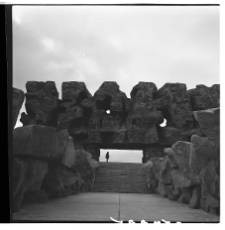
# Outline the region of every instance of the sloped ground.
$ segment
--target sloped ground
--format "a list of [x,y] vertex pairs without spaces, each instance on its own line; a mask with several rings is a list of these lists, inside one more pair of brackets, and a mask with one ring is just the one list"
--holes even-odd
[[110,162],[106,163],[101,162],[100,165],[99,171],[96,175],[94,186],[92,190],[94,192],[112,192],[135,193],[149,193],[147,189],[146,182],[146,176],[143,169],[141,168],[142,164],[136,163],[114,163]]
[[174,202],[155,194],[115,193],[91,193],[83,193],[49,201],[48,203],[40,203],[23,206],[19,212],[13,213],[12,218],[15,222],[20,221],[42,222],[43,221],[55,222],[59,221],[74,222],[97,222],[101,221],[110,222],[114,222],[109,218],[111,217],[116,220],[121,220],[125,221],[132,220],[139,222],[142,220],[149,221],[159,221],[163,219],[167,221],[196,222],[219,222],[219,216],[207,213],[198,209],[190,209],[187,205]]

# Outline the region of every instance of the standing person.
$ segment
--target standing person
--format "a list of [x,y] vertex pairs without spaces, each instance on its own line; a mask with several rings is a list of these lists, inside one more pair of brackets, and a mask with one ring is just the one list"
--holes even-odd
[[108,162],[109,158],[109,152],[107,152],[105,158],[106,158],[106,162]]

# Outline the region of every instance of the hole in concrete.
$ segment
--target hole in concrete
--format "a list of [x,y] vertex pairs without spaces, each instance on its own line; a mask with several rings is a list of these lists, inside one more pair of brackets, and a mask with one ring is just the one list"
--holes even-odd
[[158,126],[162,127],[166,127],[167,125],[167,121],[164,117],[163,122]]
[[167,125],[173,123],[172,118],[172,117],[169,110],[166,108],[158,110],[161,111],[164,119],[166,120],[167,124]]
[[109,110],[111,101],[111,96],[109,95],[105,95],[104,98],[97,99],[96,102],[96,106],[98,110]]
[[109,161],[107,162],[111,162],[128,163],[142,163],[143,154],[143,150],[136,150],[112,149],[100,149],[100,156],[99,161],[102,162],[106,162],[106,153],[109,152]]

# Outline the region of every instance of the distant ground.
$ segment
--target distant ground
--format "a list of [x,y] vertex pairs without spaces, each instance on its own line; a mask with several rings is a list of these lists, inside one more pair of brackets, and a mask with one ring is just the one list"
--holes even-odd
[[99,161],[101,162],[105,162],[106,161],[105,156],[108,151],[109,153],[109,162],[119,162],[136,163],[142,163],[143,152],[140,150],[115,150],[105,149],[101,149],[100,152],[100,157]]

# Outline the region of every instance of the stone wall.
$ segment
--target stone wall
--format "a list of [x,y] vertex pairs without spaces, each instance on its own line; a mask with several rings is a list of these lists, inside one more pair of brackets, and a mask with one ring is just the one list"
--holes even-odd
[[12,170],[11,183],[12,198],[11,203],[11,210],[14,212],[19,210],[22,203],[41,202],[47,202],[49,199],[62,197],[80,192],[90,191],[93,185],[95,174],[99,167],[99,163],[93,159],[90,153],[81,148],[74,146],[73,138],[69,136],[68,131],[64,129],[58,132],[54,127],[39,125],[27,125],[27,126],[15,128],[13,132],[13,148],[11,165]]
[[190,142],[179,141],[173,144],[171,148],[165,148],[164,151],[166,156],[161,158],[157,157],[151,158],[144,166],[147,176],[147,183],[150,191],[158,193],[172,200],[179,200],[177,202],[189,204],[189,208],[200,208],[208,212],[219,214],[220,208],[220,108],[213,108],[206,110],[201,110],[193,112],[195,118],[199,125],[198,135],[192,135]]
[[[92,96],[83,82],[63,82],[62,87],[62,99],[59,99],[57,90],[54,81],[40,82],[31,81],[26,83],[25,103],[26,113],[22,113],[20,120],[24,126],[13,130],[12,178],[13,210],[18,211],[22,202],[45,202],[49,199],[76,193],[80,191],[87,191],[91,189],[95,173],[99,166],[98,160],[101,148],[132,149],[143,149],[143,161],[155,167],[147,169],[148,175],[150,190],[164,194],[172,199],[186,200],[191,188],[192,194],[199,194],[200,189],[206,195],[202,195],[202,203],[211,202],[209,206],[217,209],[215,198],[218,202],[218,184],[213,185],[214,192],[205,192],[207,186],[201,187],[208,182],[199,182],[199,177],[195,177],[196,171],[191,171],[186,175],[184,169],[195,168],[198,161],[202,164],[200,173],[202,181],[206,181],[210,178],[218,177],[219,138],[214,133],[218,134],[219,126],[213,131],[207,125],[214,127],[213,118],[210,123],[203,119],[204,112],[192,112],[196,110],[202,110],[219,107],[219,85],[214,85],[210,88],[200,84],[194,89],[186,90],[186,85],[179,83],[167,83],[158,90],[154,83],[146,82],[139,82],[132,90],[129,98],[119,88],[117,82],[104,82]],[[13,118],[15,122],[23,101],[23,93],[15,90],[13,101]],[[193,153],[194,145],[197,151],[205,152],[198,147],[199,143],[207,149],[208,159],[202,161]],[[167,127],[159,127],[163,120],[167,119]],[[179,182],[185,183],[179,186],[175,186],[176,177]],[[216,108],[212,114],[218,113]],[[181,154],[176,158],[176,153]],[[157,167],[161,170],[158,174]],[[213,115],[207,115],[211,119]],[[147,161],[151,158],[151,163]],[[192,162],[190,166],[187,162]]]
[[[104,82],[95,93],[91,95],[83,82],[64,82],[62,85],[62,99],[58,99],[58,93],[54,82],[39,82],[31,81],[26,84],[27,91],[25,95],[26,99],[25,105],[27,113],[23,113],[20,119],[24,126],[31,124],[39,124],[47,126],[55,127],[57,131],[66,129],[77,145],[81,145],[88,149],[96,149],[92,151],[93,158],[98,160],[100,148],[135,149],[142,149],[144,153],[143,161],[145,162],[152,156],[161,156],[165,155],[163,149],[170,146],[177,141],[190,141],[191,136],[198,130],[199,125],[193,117],[193,111],[201,109],[206,109],[219,107],[219,85],[214,85],[210,88],[203,85],[198,85],[195,89],[187,90],[185,84],[177,83],[167,83],[158,90],[154,83],[148,82],[139,82],[132,90],[129,98],[119,89],[119,85],[115,82]],[[167,121],[167,127],[159,127],[165,117]]]

